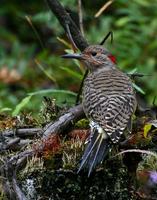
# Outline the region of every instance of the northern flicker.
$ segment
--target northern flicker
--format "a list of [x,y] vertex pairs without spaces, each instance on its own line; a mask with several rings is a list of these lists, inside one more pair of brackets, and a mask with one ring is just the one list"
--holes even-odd
[[85,149],[78,172],[84,168],[88,170],[88,177],[93,170],[98,164],[102,162],[107,155],[111,146],[119,142],[124,131],[130,123],[131,117],[134,112],[136,108],[136,99],[134,90],[130,78],[124,73],[117,68],[115,58],[107,49],[100,45],[91,45],[86,48],[81,54],[68,54],[61,56],[64,58],[73,58],[82,61],[89,70],[90,71],[85,80],[83,88],[83,98],[82,103],[84,111],[86,115],[90,122],[91,129],[90,138]]

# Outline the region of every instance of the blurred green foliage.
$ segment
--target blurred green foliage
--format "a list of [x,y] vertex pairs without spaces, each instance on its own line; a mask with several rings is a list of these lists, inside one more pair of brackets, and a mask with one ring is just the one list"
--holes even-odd
[[[34,1],[21,2],[20,0],[6,1],[2,0],[0,11],[0,66],[0,111],[7,110],[13,114],[17,113],[16,106],[22,102],[22,109],[25,109],[36,114],[39,112],[42,100],[43,90],[52,89],[47,95],[57,99],[58,105],[70,105],[74,104],[76,96],[67,92],[63,93],[58,92],[54,94],[54,89],[58,91],[63,90],[77,92],[83,72],[79,65],[73,61],[65,61],[60,57],[68,47],[56,39],[58,37],[68,41],[63,29],[58,22],[56,18],[51,12],[45,2],[40,0],[38,2]],[[117,58],[117,62],[121,69],[126,72],[136,69],[137,72],[149,75],[142,78],[138,78],[137,83],[146,93],[143,97],[147,102],[152,103],[153,99],[157,94],[156,86],[157,86],[157,34],[157,0],[134,0],[130,1],[122,0],[117,0],[97,18],[93,17],[96,13],[104,4],[104,0],[96,1],[82,0],[83,7],[82,9],[84,21],[84,26],[85,36],[90,43],[98,44],[107,33],[112,30],[114,34],[114,41],[112,45],[109,40],[106,43],[107,48],[109,48]],[[78,25],[78,10],[77,1],[69,0],[60,0]],[[29,16],[36,31],[34,32],[25,17]],[[37,91],[37,95],[33,95],[33,98],[29,98],[29,93]],[[2,69],[8,70],[8,74],[2,73]],[[22,101],[26,96],[27,103]],[[17,73],[11,73],[14,69]],[[38,64],[33,60],[37,59]],[[18,80],[15,76],[19,76]]]

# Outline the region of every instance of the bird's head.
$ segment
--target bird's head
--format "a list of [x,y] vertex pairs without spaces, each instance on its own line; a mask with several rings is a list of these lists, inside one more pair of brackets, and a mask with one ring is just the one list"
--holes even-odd
[[66,54],[61,57],[66,58],[70,58],[77,59],[85,63],[86,67],[92,71],[93,71],[99,68],[103,68],[107,70],[114,68],[115,68],[116,60],[114,56],[106,49],[103,46],[99,45],[91,45],[87,47],[82,53],[78,54],[74,53],[75,54]]

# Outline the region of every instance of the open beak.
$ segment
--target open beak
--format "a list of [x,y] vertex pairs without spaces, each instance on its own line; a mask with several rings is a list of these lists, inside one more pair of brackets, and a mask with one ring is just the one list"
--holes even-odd
[[78,59],[82,59],[82,54],[78,54],[74,53],[75,54],[67,54],[60,56],[63,58],[77,59],[80,60]]

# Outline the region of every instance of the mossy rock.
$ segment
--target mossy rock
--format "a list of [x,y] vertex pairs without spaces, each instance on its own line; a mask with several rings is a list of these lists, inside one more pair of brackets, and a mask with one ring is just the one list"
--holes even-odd
[[[41,199],[72,200],[80,199],[81,200],[93,200],[97,199],[102,200],[110,200],[114,199],[121,200],[136,200],[135,196],[131,196],[131,191],[128,190],[128,176],[125,167],[119,167],[117,163],[111,163],[107,165],[110,165],[106,168],[98,168],[88,179],[86,171],[77,175],[76,171],[68,170],[62,170],[64,169],[50,171],[46,170],[33,172],[30,177],[33,181],[33,184],[35,193],[34,197],[29,198],[32,199]],[[25,193],[28,194],[26,187],[22,189],[25,190]],[[23,186],[27,183],[24,181]],[[113,166],[110,169],[109,166]]]

